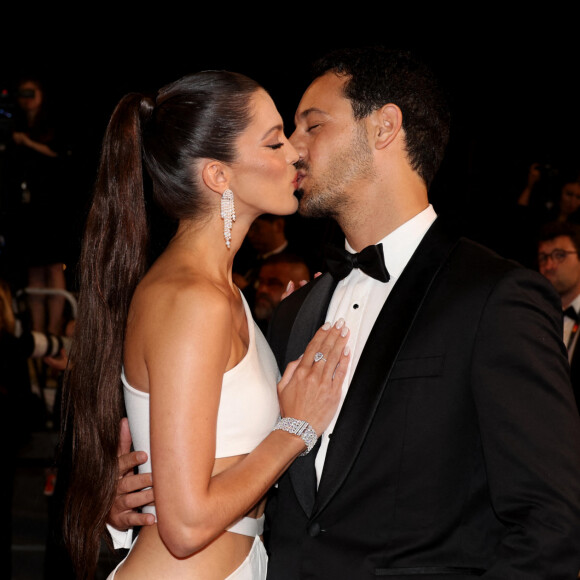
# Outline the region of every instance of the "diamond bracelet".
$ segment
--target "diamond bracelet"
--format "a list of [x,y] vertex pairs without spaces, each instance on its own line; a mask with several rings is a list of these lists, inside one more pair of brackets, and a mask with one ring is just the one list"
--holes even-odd
[[305,456],[312,450],[318,438],[315,431],[308,422],[288,417],[284,417],[279,420],[273,430],[281,430],[300,436],[306,445],[306,450],[299,455],[301,456]]

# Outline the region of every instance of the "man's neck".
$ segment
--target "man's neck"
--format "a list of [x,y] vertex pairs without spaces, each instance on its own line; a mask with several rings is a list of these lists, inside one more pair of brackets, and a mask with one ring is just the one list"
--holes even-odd
[[565,294],[561,295],[562,309],[565,310],[580,296],[580,287],[579,287]]
[[350,246],[357,252],[359,252],[366,247],[377,243],[391,233],[426,209],[429,205],[427,201],[424,206],[418,206],[410,207],[404,212],[393,213],[383,212],[376,215],[380,216],[375,220],[370,216],[366,222],[348,224],[341,227]]
[[369,245],[375,244],[428,207],[427,189],[423,181],[413,172],[407,172],[398,176],[393,176],[389,179],[379,179],[367,188],[359,190],[353,197],[353,204],[347,207],[345,213],[337,216],[337,220],[351,247],[359,252]]

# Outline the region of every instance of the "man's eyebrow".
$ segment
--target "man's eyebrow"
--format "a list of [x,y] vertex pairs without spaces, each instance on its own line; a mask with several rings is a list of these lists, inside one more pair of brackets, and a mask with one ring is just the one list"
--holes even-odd
[[305,118],[311,114],[315,113],[319,113],[324,115],[328,114],[326,112],[320,109],[315,107],[310,107],[312,108],[306,109],[298,114],[299,118]]

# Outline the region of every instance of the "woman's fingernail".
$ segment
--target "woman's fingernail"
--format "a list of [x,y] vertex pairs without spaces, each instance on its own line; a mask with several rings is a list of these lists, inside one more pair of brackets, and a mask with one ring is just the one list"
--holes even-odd
[[345,322],[344,318],[340,318],[336,323],[335,325],[337,329],[338,329],[342,328]]
[[350,348],[349,345],[346,345],[344,348],[344,356],[348,356],[350,352]]
[[344,326],[341,331],[341,336],[344,337],[348,334],[349,330],[347,326]]
[[287,285],[286,290],[286,292],[290,291],[292,289],[293,285],[293,284],[292,280],[290,280]]
[[327,321],[322,327],[323,330],[329,330],[331,327],[331,323]]

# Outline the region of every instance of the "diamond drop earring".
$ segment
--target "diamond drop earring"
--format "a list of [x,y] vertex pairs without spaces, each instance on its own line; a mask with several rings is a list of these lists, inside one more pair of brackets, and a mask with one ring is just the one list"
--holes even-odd
[[224,221],[224,237],[227,248],[230,248],[231,242],[231,231],[233,223],[236,219],[234,203],[234,197],[233,193],[230,189],[226,189],[221,196],[221,217]]

